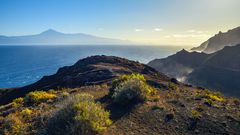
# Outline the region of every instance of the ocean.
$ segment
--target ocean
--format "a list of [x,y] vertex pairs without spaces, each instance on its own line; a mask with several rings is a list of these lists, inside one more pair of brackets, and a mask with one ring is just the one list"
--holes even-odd
[[112,55],[126,58],[131,60],[138,61],[142,63],[147,63],[151,60],[158,58],[163,58],[175,53],[183,48],[182,46],[121,46],[93,45],[87,45],[75,46],[71,45],[59,46],[39,46],[21,46],[0,46],[0,88],[6,88],[19,87],[27,85],[37,81],[46,75],[50,75],[55,73],[60,67],[72,65],[80,59],[84,58],[88,56],[97,55]]

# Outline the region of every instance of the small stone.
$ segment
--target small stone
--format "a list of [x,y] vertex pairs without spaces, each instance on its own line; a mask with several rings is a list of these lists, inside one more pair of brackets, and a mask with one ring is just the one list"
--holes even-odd
[[165,122],[168,122],[174,118],[174,114],[172,113],[168,113],[165,118]]

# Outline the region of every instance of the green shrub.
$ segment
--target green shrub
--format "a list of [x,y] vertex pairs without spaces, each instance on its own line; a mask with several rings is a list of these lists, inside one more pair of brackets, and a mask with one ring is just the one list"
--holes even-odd
[[112,84],[112,90],[116,88],[117,86],[118,88],[118,85],[122,84],[121,83],[130,79],[135,79],[142,80],[140,81],[146,82],[146,81],[143,75],[139,74],[130,74],[128,75],[123,75],[114,80]]
[[6,117],[5,118],[3,122],[2,128],[0,130],[0,134],[7,135],[19,135],[24,134],[24,124],[19,117],[18,118],[15,114],[11,114]]
[[191,118],[196,119],[200,119],[202,117],[200,112],[196,110],[191,110]]
[[205,96],[204,94],[205,97],[214,101],[223,102],[224,100],[223,96],[220,92],[216,92],[208,90],[205,90]]
[[196,92],[196,96],[203,98],[204,98],[214,101],[220,102],[224,102],[225,101],[224,97],[220,92],[216,92],[209,90],[199,90]]
[[23,105],[24,103],[24,99],[21,97],[19,98],[14,99],[12,103],[13,103],[13,107],[18,107]]
[[173,90],[177,90],[178,88],[175,83],[170,82],[169,84],[168,82],[168,89]]
[[77,123],[81,123],[83,127],[89,127],[90,129],[95,131],[98,132],[102,131],[108,127],[112,122],[109,118],[110,115],[109,112],[108,112],[103,109],[99,103],[90,102],[86,101],[88,102],[81,102],[75,105],[74,106],[74,110],[76,111],[76,115],[74,118]]
[[70,134],[85,134],[83,135],[94,134],[100,132],[105,129],[111,124],[111,120],[109,118],[109,112],[105,111],[101,106],[99,103],[95,103],[94,98],[92,95],[86,93],[82,93],[72,96],[70,96],[58,105],[59,106],[55,112],[53,112],[52,117],[49,118],[47,126],[46,133],[44,134],[49,134],[53,135],[65,133]]
[[24,108],[21,112],[21,115],[26,116],[30,115],[34,112],[32,110],[28,108]]
[[129,103],[133,101],[143,101],[147,99],[153,95],[156,94],[156,90],[147,84],[145,79],[143,75],[137,74],[133,74],[129,75],[125,75],[121,76],[113,82],[112,91],[111,93],[110,91],[110,96],[113,98],[114,102],[124,105]]
[[57,97],[56,94],[50,93],[48,93],[44,91],[34,91],[36,92],[31,92],[26,95],[24,99],[24,102],[29,103],[39,103],[47,101],[51,99],[55,99]]
[[61,93],[61,96],[64,98],[69,96],[70,94],[69,93],[64,91],[64,92]]
[[91,94],[85,93],[80,93],[82,94],[78,94],[74,96],[74,101],[75,99],[74,103],[85,102],[94,102],[94,98]]
[[209,106],[212,106],[214,103],[215,102],[211,99],[205,99],[204,101],[204,105],[205,104]]

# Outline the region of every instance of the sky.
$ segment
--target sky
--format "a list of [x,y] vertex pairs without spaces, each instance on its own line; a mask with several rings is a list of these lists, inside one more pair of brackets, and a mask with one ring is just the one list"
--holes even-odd
[[143,44],[150,45],[180,45],[197,46],[212,36],[220,31],[224,32],[230,29],[240,26],[240,13],[239,15],[240,0],[0,0],[0,35],[5,35],[10,36],[36,34],[51,28],[64,33],[84,33],[104,37],[129,40]]

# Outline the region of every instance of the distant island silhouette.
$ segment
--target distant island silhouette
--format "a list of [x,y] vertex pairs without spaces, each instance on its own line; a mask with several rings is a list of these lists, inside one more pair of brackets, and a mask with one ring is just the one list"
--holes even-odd
[[39,34],[32,35],[18,36],[0,36],[0,45],[20,45],[18,44],[25,45],[70,45],[68,44],[75,45],[86,45],[90,44],[93,45],[117,45],[130,44],[134,44],[133,42],[126,40],[116,39],[101,37],[91,35],[82,33],[69,34],[63,33],[57,31],[52,29],[47,29],[49,30],[44,31]]

